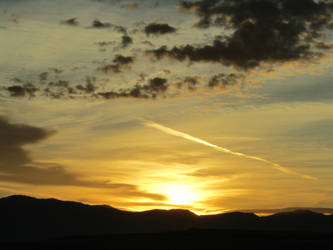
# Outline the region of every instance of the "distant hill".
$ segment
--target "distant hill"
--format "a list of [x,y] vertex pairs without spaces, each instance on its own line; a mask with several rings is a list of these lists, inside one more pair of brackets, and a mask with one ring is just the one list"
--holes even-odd
[[329,214],[333,214],[333,208],[326,208],[308,207],[287,207],[289,208],[275,209],[254,209],[240,210],[240,212],[250,213],[265,214],[272,214],[286,212],[291,212],[297,210],[306,210],[311,211],[316,213]]
[[306,210],[298,210],[291,212],[285,212],[263,217],[259,217],[252,213],[234,212],[215,215],[211,215],[199,216],[187,210],[153,210],[142,212],[134,212],[122,211],[109,206],[101,205],[93,206],[75,202],[62,201],[54,199],[40,199],[24,196],[11,196],[0,199],[0,241],[37,240],[77,236],[93,236],[115,234],[144,233],[149,233],[179,231],[194,229],[254,230],[260,230],[262,231],[271,230],[305,232],[322,232],[333,233],[333,215],[329,216]]

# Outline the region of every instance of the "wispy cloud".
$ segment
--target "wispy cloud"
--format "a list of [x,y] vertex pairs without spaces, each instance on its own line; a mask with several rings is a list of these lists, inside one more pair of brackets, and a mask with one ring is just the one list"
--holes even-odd
[[144,121],[144,124],[149,127],[156,129],[165,133],[171,135],[195,142],[212,148],[220,152],[221,152],[237,156],[262,162],[266,163],[270,165],[276,169],[286,174],[297,176],[306,179],[313,180],[317,180],[317,178],[312,176],[296,172],[280,165],[281,164],[275,163],[273,162],[260,157],[249,155],[242,153],[233,151],[228,149],[211,143],[201,139],[182,132],[175,130],[154,122],[152,121]]

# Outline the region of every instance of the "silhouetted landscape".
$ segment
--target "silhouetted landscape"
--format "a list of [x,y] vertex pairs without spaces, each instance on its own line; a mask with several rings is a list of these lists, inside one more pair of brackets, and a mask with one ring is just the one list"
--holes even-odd
[[88,205],[76,202],[62,201],[54,199],[38,199],[30,197],[17,195],[0,199],[1,229],[1,238],[2,246],[6,249],[20,249],[24,246],[29,246],[38,249],[61,249],[67,247],[71,249],[108,249],[116,244],[133,245],[141,244],[146,245],[178,246],[182,245],[195,246],[200,245],[208,248],[214,244],[218,243],[222,246],[243,247],[261,249],[277,249],[288,246],[302,247],[302,249],[316,249],[333,243],[333,215],[325,215],[307,210],[298,210],[291,212],[283,212],[268,216],[260,217],[252,213],[235,212],[212,215],[203,215],[199,216],[187,210],[153,210],[142,212],[134,212],[122,211],[106,205]]

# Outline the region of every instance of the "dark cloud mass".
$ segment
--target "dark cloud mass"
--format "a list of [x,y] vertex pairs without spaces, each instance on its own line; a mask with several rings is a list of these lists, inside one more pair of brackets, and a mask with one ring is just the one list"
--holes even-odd
[[[197,27],[206,29],[212,26],[216,26],[221,27],[221,36],[216,37],[212,44],[201,46],[190,45],[176,46],[170,49],[165,46],[160,47],[159,49],[146,51],[157,59],[167,57],[181,61],[188,60],[192,62],[213,62],[220,63],[227,66],[233,66],[240,69],[248,69],[256,67],[263,63],[278,63],[299,60],[306,60],[320,56],[320,52],[315,50],[313,45],[316,39],[322,36],[322,31],[330,27],[332,16],[333,7],[331,2],[327,1],[318,1],[308,0],[300,1],[278,0],[235,0],[231,1],[217,0],[201,0],[203,1],[191,2],[185,1],[181,2],[182,8],[192,11],[199,16],[200,20],[197,24]],[[231,35],[226,35],[225,29],[231,31]]]
[[103,181],[99,182],[95,181],[82,180],[80,176],[66,171],[64,167],[54,163],[42,163],[34,162],[29,155],[29,152],[25,150],[23,146],[27,144],[34,144],[46,139],[55,133],[55,131],[37,127],[21,124],[14,124],[10,123],[4,118],[0,116],[0,181],[20,183],[35,185],[71,186],[111,189],[123,195],[127,195],[131,197],[145,197],[154,200],[166,200],[165,196],[158,194],[151,193],[139,190],[135,185],[119,183],[114,183],[107,181]]
[[23,85],[14,85],[7,88],[8,92],[10,92],[10,96],[15,97],[26,97],[26,96],[30,97],[34,97],[36,92],[39,90],[39,89],[34,86],[34,85],[30,83],[27,83]]
[[175,33],[176,31],[176,29],[172,27],[167,24],[157,23],[150,23],[145,27],[144,31],[146,34],[147,35],[162,35],[170,33]]
[[127,35],[123,35],[122,37],[121,44],[122,48],[126,48],[133,43],[133,39],[129,36]]
[[145,85],[141,85],[137,84],[134,87],[126,89],[121,89],[117,91],[100,92],[99,95],[106,99],[125,98],[140,98],[145,99],[152,98],[154,99],[163,95],[168,90],[169,86],[167,79],[157,77],[149,80]]

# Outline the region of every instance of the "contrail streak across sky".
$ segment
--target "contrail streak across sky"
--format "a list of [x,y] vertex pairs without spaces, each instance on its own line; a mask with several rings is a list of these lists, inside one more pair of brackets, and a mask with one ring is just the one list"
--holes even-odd
[[146,126],[154,128],[167,134],[186,139],[212,148],[218,151],[229,154],[249,159],[255,160],[266,163],[270,165],[276,169],[282,172],[290,175],[294,175],[305,179],[316,180],[317,180],[317,178],[309,175],[298,173],[294,171],[282,166],[278,164],[262,158],[260,157],[248,155],[243,153],[237,152],[232,151],[226,148],[221,147],[217,145],[210,143],[199,138],[194,137],[188,134],[175,130],[154,122],[145,120],[144,123]]

